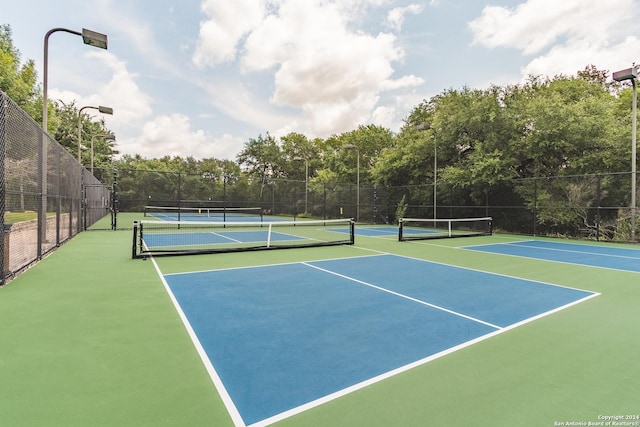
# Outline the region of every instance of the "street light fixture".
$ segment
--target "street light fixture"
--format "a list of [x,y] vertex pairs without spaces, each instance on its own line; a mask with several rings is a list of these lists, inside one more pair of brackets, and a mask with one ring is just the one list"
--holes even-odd
[[43,74],[43,109],[42,126],[45,133],[47,132],[48,97],[48,41],[51,34],[61,31],[70,33],[76,35],[82,36],[84,43],[98,48],[107,49],[107,35],[84,29],[80,32],[63,28],[55,28],[50,30],[45,34],[44,41],[44,51]]
[[63,28],[55,28],[48,31],[44,37],[43,85],[42,114],[42,138],[40,150],[40,157],[39,165],[41,168],[41,204],[40,208],[41,212],[38,216],[38,234],[37,257],[42,256],[42,246],[40,243],[46,241],[47,227],[46,219],[47,203],[47,142],[48,120],[48,45],[50,34],[61,31],[82,36],[84,43],[96,47],[107,49],[107,36],[90,30],[84,29],[80,32],[75,31]]
[[113,113],[113,109],[109,107],[103,106],[97,106],[99,107],[91,106],[83,106],[78,112],[78,126],[77,124],[78,132],[78,140],[77,159],[80,164],[81,162],[81,143],[82,137],[81,133],[82,129],[82,121],[81,119],[82,115],[82,111],[86,109],[97,109],[100,113],[112,115]]
[[93,135],[91,139],[91,144],[90,148],[91,152],[90,154],[91,158],[90,163],[90,169],[92,176],[94,172],[94,137],[100,137],[105,139],[106,140],[115,141],[116,137],[113,133],[109,133],[105,134]]
[[357,190],[356,213],[356,222],[359,222],[360,199],[360,158],[359,149],[356,145],[350,144],[344,144],[342,148],[349,149],[355,149],[357,154]]
[[633,89],[632,98],[632,135],[631,184],[631,242],[636,242],[636,234],[635,230],[636,226],[636,147],[637,117],[637,87],[636,80],[638,77],[638,68],[634,65],[630,68],[613,73],[613,79],[619,82],[627,80],[631,80]]
[[304,157],[298,156],[293,158],[295,159],[293,160],[304,160],[305,162],[305,214],[308,213],[308,180],[309,176],[308,163],[308,159]]

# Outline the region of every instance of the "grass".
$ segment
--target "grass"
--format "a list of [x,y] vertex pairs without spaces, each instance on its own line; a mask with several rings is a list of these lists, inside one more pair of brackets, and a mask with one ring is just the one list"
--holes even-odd
[[[340,257],[380,251],[599,292],[600,296],[512,330],[277,423],[276,426],[462,426],[552,426],[556,422],[596,422],[598,415],[638,413],[637,380],[640,376],[638,304],[640,297],[640,275],[634,273],[459,250],[460,245],[514,240],[519,237],[497,235],[486,237],[408,243],[358,236],[356,246],[225,254],[157,259],[164,273]],[[0,374],[0,412],[3,426],[229,426],[233,425],[150,261],[131,260],[131,231],[85,231],[0,290]],[[132,218],[119,219],[124,226]]]
[[[10,224],[27,221],[37,220],[37,212],[28,210],[26,211],[12,211],[4,213],[4,221],[6,224]],[[57,215],[56,212],[48,212],[46,217],[52,217]]]

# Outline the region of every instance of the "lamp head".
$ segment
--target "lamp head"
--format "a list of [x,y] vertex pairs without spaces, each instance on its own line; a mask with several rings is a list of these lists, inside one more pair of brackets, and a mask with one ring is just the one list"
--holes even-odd
[[82,34],[83,42],[86,44],[103,49],[107,49],[107,35],[90,30],[86,29],[82,29]]
[[621,81],[634,79],[638,77],[638,71],[636,67],[632,67],[627,69],[615,72],[614,72],[612,76],[613,80],[620,82]]

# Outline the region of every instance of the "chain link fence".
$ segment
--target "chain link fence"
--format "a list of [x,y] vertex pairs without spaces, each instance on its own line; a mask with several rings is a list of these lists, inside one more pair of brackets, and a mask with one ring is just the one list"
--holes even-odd
[[1,271],[0,280],[4,282],[107,214],[110,210],[110,190],[84,168],[70,153],[43,131],[39,125],[4,93],[0,91],[0,213],[3,219],[2,236],[0,240]]
[[[138,170],[119,170],[117,176],[119,210],[123,212],[143,212],[145,206],[190,207],[260,207],[264,214],[278,216],[290,219],[304,217],[330,219],[351,217],[368,224],[396,224],[399,217],[432,218],[470,218],[492,216],[494,229],[505,232],[538,236],[557,236],[615,241],[630,241],[633,211],[630,207],[631,175],[627,173],[535,178],[508,181],[482,187],[467,188],[443,180],[433,184],[394,187],[349,183],[321,183],[279,179],[226,176]],[[108,178],[111,171],[102,171],[101,176]],[[132,224],[119,224],[119,228],[131,228]]]
[[[400,217],[435,218],[467,218],[492,216],[494,230],[524,235],[569,237],[626,242],[633,239],[632,226],[638,231],[637,210],[631,207],[631,173],[534,178],[501,182],[497,184],[469,188],[443,180],[422,185],[388,187],[368,184],[305,181],[200,173],[170,172],[143,170],[95,170],[93,175],[59,144],[43,132],[41,127],[4,94],[0,92],[0,181],[0,211],[3,221],[0,255],[2,259],[0,277],[2,281],[39,259],[73,236],[95,224],[94,229],[132,229],[133,223],[117,222],[117,212],[144,212],[145,206],[194,207],[259,207],[264,214],[290,219],[304,217],[330,219],[339,218],[355,218],[359,223],[396,224]],[[98,221],[111,213],[112,222]]]

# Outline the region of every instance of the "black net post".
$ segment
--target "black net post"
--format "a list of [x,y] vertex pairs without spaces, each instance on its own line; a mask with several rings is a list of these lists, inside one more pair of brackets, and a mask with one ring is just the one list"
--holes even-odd
[[138,258],[137,251],[137,246],[139,229],[139,225],[138,221],[134,221],[133,226],[133,231],[132,252],[132,259],[134,259]]
[[111,221],[112,230],[117,230],[117,223],[118,201],[118,195],[117,180],[118,174],[117,169],[115,166],[113,169],[113,175],[112,192],[111,199],[112,203],[111,210],[111,215],[112,223]]

